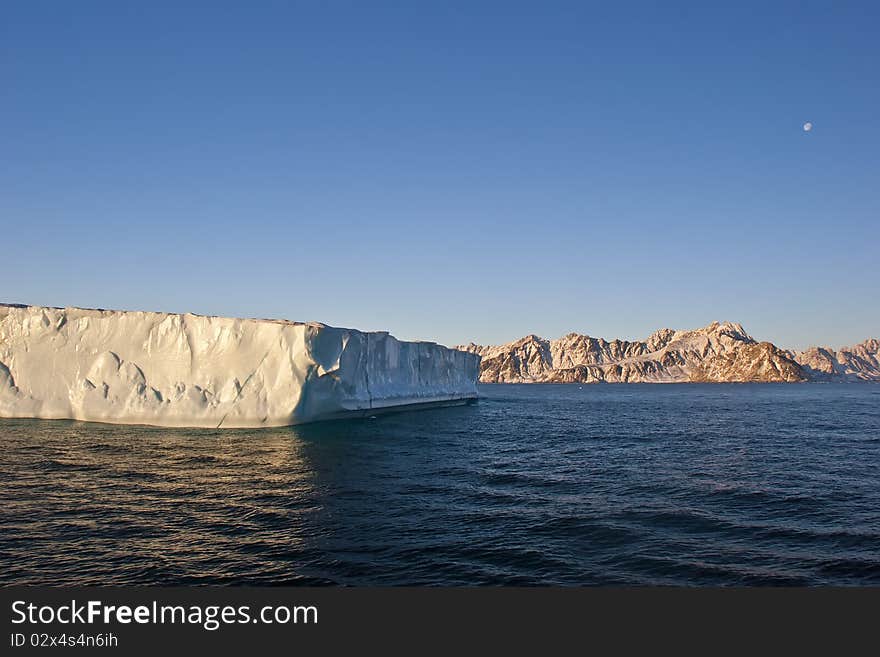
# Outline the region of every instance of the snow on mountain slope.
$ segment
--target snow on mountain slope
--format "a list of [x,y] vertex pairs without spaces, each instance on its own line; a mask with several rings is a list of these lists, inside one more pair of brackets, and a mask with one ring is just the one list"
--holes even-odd
[[606,340],[572,333],[556,340],[548,340],[532,335],[506,345],[487,347],[472,344],[456,348],[483,356],[480,381],[490,383],[535,382],[683,382],[804,381],[808,377],[790,355],[767,342],[756,342],[739,324],[714,322],[706,327],[689,331],[659,330],[643,341]]
[[843,347],[836,351],[827,347],[813,347],[801,352],[790,352],[791,356],[799,363],[813,380],[880,381],[880,340],[874,339],[870,339],[851,347]]
[[0,417],[25,417],[168,426],[215,427],[281,426],[414,404],[447,404],[475,398],[479,364],[478,357],[428,342],[402,342],[383,332],[368,333],[318,324],[174,314],[0,305]]

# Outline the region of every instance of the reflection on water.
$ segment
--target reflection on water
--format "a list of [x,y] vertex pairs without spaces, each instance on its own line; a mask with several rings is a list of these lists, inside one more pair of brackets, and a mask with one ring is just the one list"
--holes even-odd
[[308,518],[321,505],[315,493],[314,472],[303,453],[303,442],[292,431],[234,432],[176,430],[60,422],[6,421],[1,425],[7,451],[3,459],[4,534],[8,539],[19,534],[23,541],[4,541],[10,566],[6,574],[12,581],[36,568],[55,574],[35,581],[67,581],[76,572],[95,572],[96,578],[84,577],[84,582],[101,583],[105,570],[121,581],[221,581],[244,576],[262,580],[283,574],[259,555],[281,551],[293,557],[307,548]]
[[880,584],[880,385],[576,386],[484,386],[479,405],[281,429],[220,431],[116,426],[56,421],[0,420],[0,504],[0,582],[41,584],[204,583],[294,584]]

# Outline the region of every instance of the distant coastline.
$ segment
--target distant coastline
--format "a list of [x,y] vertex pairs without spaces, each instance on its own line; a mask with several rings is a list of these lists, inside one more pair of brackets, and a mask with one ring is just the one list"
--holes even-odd
[[720,383],[771,382],[799,383],[808,382],[880,382],[880,340],[872,337],[856,345],[835,350],[828,347],[814,347],[801,351],[785,350],[769,342],[755,340],[740,324],[729,322],[714,322],[699,329],[679,331],[661,328],[643,341],[607,340],[573,332],[555,340],[529,335],[510,343],[494,346],[470,344],[455,347],[481,356],[480,383]]

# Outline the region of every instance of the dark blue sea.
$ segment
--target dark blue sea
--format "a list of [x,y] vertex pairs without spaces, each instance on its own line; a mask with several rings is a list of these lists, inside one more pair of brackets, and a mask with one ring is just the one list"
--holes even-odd
[[880,385],[793,384],[687,385],[483,385],[477,405],[271,430],[176,430],[56,421],[0,420],[0,584],[14,584],[644,585],[880,585]]

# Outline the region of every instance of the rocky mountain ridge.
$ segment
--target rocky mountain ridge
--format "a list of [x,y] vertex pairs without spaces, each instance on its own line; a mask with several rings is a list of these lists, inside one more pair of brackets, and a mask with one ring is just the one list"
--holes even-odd
[[822,381],[831,380],[851,380],[880,381],[880,340],[874,339],[870,339],[850,347],[843,347],[836,351],[827,347],[813,347],[801,352],[788,351],[792,358],[801,365],[808,377],[812,380]]
[[643,341],[608,340],[572,333],[552,341],[532,334],[505,345],[485,346],[470,344],[455,348],[482,356],[480,381],[484,383],[712,382],[880,381],[880,340],[870,339],[858,345],[839,349],[813,348],[800,352],[783,350],[769,342],[760,342],[751,337],[740,324],[729,322],[714,322],[705,327],[684,331],[660,329]]

